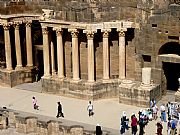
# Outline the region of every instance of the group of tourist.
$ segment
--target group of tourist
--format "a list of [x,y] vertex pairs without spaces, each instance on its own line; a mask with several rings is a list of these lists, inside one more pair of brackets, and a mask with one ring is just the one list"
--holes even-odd
[[[157,135],[162,135],[163,130],[163,126],[162,124],[163,122],[167,123],[167,135],[173,135],[177,134],[178,119],[179,120],[180,120],[179,115],[180,117],[180,109],[178,104],[176,104],[168,102],[166,106],[163,104],[158,108],[154,99],[153,98],[150,102],[150,108],[148,109],[143,110],[141,109],[138,113],[139,116],[138,119],[134,113],[131,116],[131,129],[132,135],[136,135],[138,130],[138,124],[139,126],[139,135],[144,135],[145,132],[144,131],[145,127],[148,123],[149,121],[154,120],[156,121],[158,117],[158,112],[160,112],[160,118],[161,120],[157,122],[156,127],[157,125]],[[129,129],[129,120],[126,115],[125,111],[124,110],[120,121],[120,134],[125,134],[127,129],[128,131]],[[166,114],[167,116],[168,114],[168,122],[167,119]],[[166,108],[167,106],[167,110]]]
[[[138,127],[137,127],[139,124],[139,135],[143,135],[144,133],[144,129],[147,124],[148,124],[149,120],[149,119],[144,110],[140,110],[138,114],[139,114],[139,118],[138,119],[134,113],[132,113],[131,118],[131,129],[132,135],[136,135],[137,131],[138,131]],[[121,118],[120,127],[120,134],[125,134],[126,130],[129,130],[130,126],[129,128],[129,120],[126,115],[125,111],[123,111],[123,114]]]

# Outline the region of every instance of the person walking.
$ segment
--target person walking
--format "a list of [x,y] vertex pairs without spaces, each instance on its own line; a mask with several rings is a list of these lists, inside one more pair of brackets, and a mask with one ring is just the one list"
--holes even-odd
[[39,110],[39,105],[37,104],[37,100],[33,95],[32,100],[32,102],[34,110]]
[[92,117],[94,113],[93,112],[93,106],[90,100],[87,108],[89,114],[89,118],[91,115]]
[[62,106],[60,102],[56,102],[58,103],[58,110],[56,118],[57,116],[57,118],[60,117],[64,117],[64,115],[62,111]]
[[131,119],[131,123],[132,131],[132,135],[136,135],[137,130],[137,126],[138,122],[137,124],[138,121],[135,115],[136,114],[132,114]]
[[164,122],[162,121],[166,122],[166,110],[164,105],[163,103],[160,107],[161,115],[161,121]]

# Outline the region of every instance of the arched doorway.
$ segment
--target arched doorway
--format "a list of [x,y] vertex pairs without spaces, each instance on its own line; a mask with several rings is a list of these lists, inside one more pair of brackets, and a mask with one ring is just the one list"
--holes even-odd
[[167,88],[165,89],[169,90],[178,91],[176,90],[180,87],[179,86],[178,78],[180,78],[180,44],[176,42],[169,42],[165,44],[159,49],[159,57],[161,57],[162,63],[162,68],[164,72],[164,74],[166,78],[167,86],[166,84]]

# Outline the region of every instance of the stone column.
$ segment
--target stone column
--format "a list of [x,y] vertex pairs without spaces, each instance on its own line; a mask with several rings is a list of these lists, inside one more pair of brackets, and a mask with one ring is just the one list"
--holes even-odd
[[15,42],[16,56],[17,62],[16,69],[22,68],[22,60],[21,49],[20,40],[19,25],[21,24],[17,23],[15,25]]
[[32,23],[28,22],[26,24],[26,44],[27,58],[27,66],[29,67],[33,66],[33,61],[32,48],[32,44],[31,29],[31,24]]
[[80,79],[79,76],[79,56],[78,41],[78,35],[79,31],[76,29],[70,29],[67,31],[71,32],[72,38],[72,56],[73,70],[73,80],[78,81]]
[[109,40],[108,42],[109,32],[112,30],[102,30],[103,34],[103,79],[109,79]]
[[151,83],[151,68],[147,67],[146,68],[142,68],[142,85],[149,86]]
[[57,40],[57,58],[58,72],[58,77],[60,78],[64,78],[64,58],[63,49],[63,45],[62,32],[63,32],[62,29],[58,29],[56,30]]
[[54,45],[52,41],[51,44],[51,65],[52,71],[52,75],[53,75],[57,74],[55,72],[55,65],[54,52]]
[[43,39],[43,52],[44,66],[44,76],[46,77],[50,76],[50,62],[49,49],[49,45],[48,32],[47,27],[43,28],[42,27]]
[[10,35],[9,31],[10,27],[9,25],[5,25],[3,26],[4,30],[4,33],[5,47],[6,63],[6,69],[8,70],[12,70],[12,64],[11,49]]
[[125,79],[125,75],[126,69],[125,70],[126,65],[125,58],[126,55],[125,50],[125,32],[123,31],[119,31],[119,79]]
[[93,31],[89,31],[85,34],[87,34],[87,38],[88,42],[87,40],[88,48],[88,82],[94,82],[95,81],[94,70],[94,41],[93,40],[94,36],[94,32]]

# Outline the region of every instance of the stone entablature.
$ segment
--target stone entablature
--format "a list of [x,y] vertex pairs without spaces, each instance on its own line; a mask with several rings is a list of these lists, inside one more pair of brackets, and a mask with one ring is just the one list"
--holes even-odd
[[[40,115],[23,112],[7,109],[0,108],[0,129],[8,129],[9,127],[17,129],[16,130],[16,132],[25,134],[34,133],[40,135],[85,135],[83,134],[94,135],[95,133],[95,125],[92,125],[76,122],[63,119],[59,120],[56,118],[49,117]],[[118,131],[111,129],[102,127],[103,133],[103,135],[113,135],[117,133],[118,133]],[[8,120],[8,124],[7,122]]]

